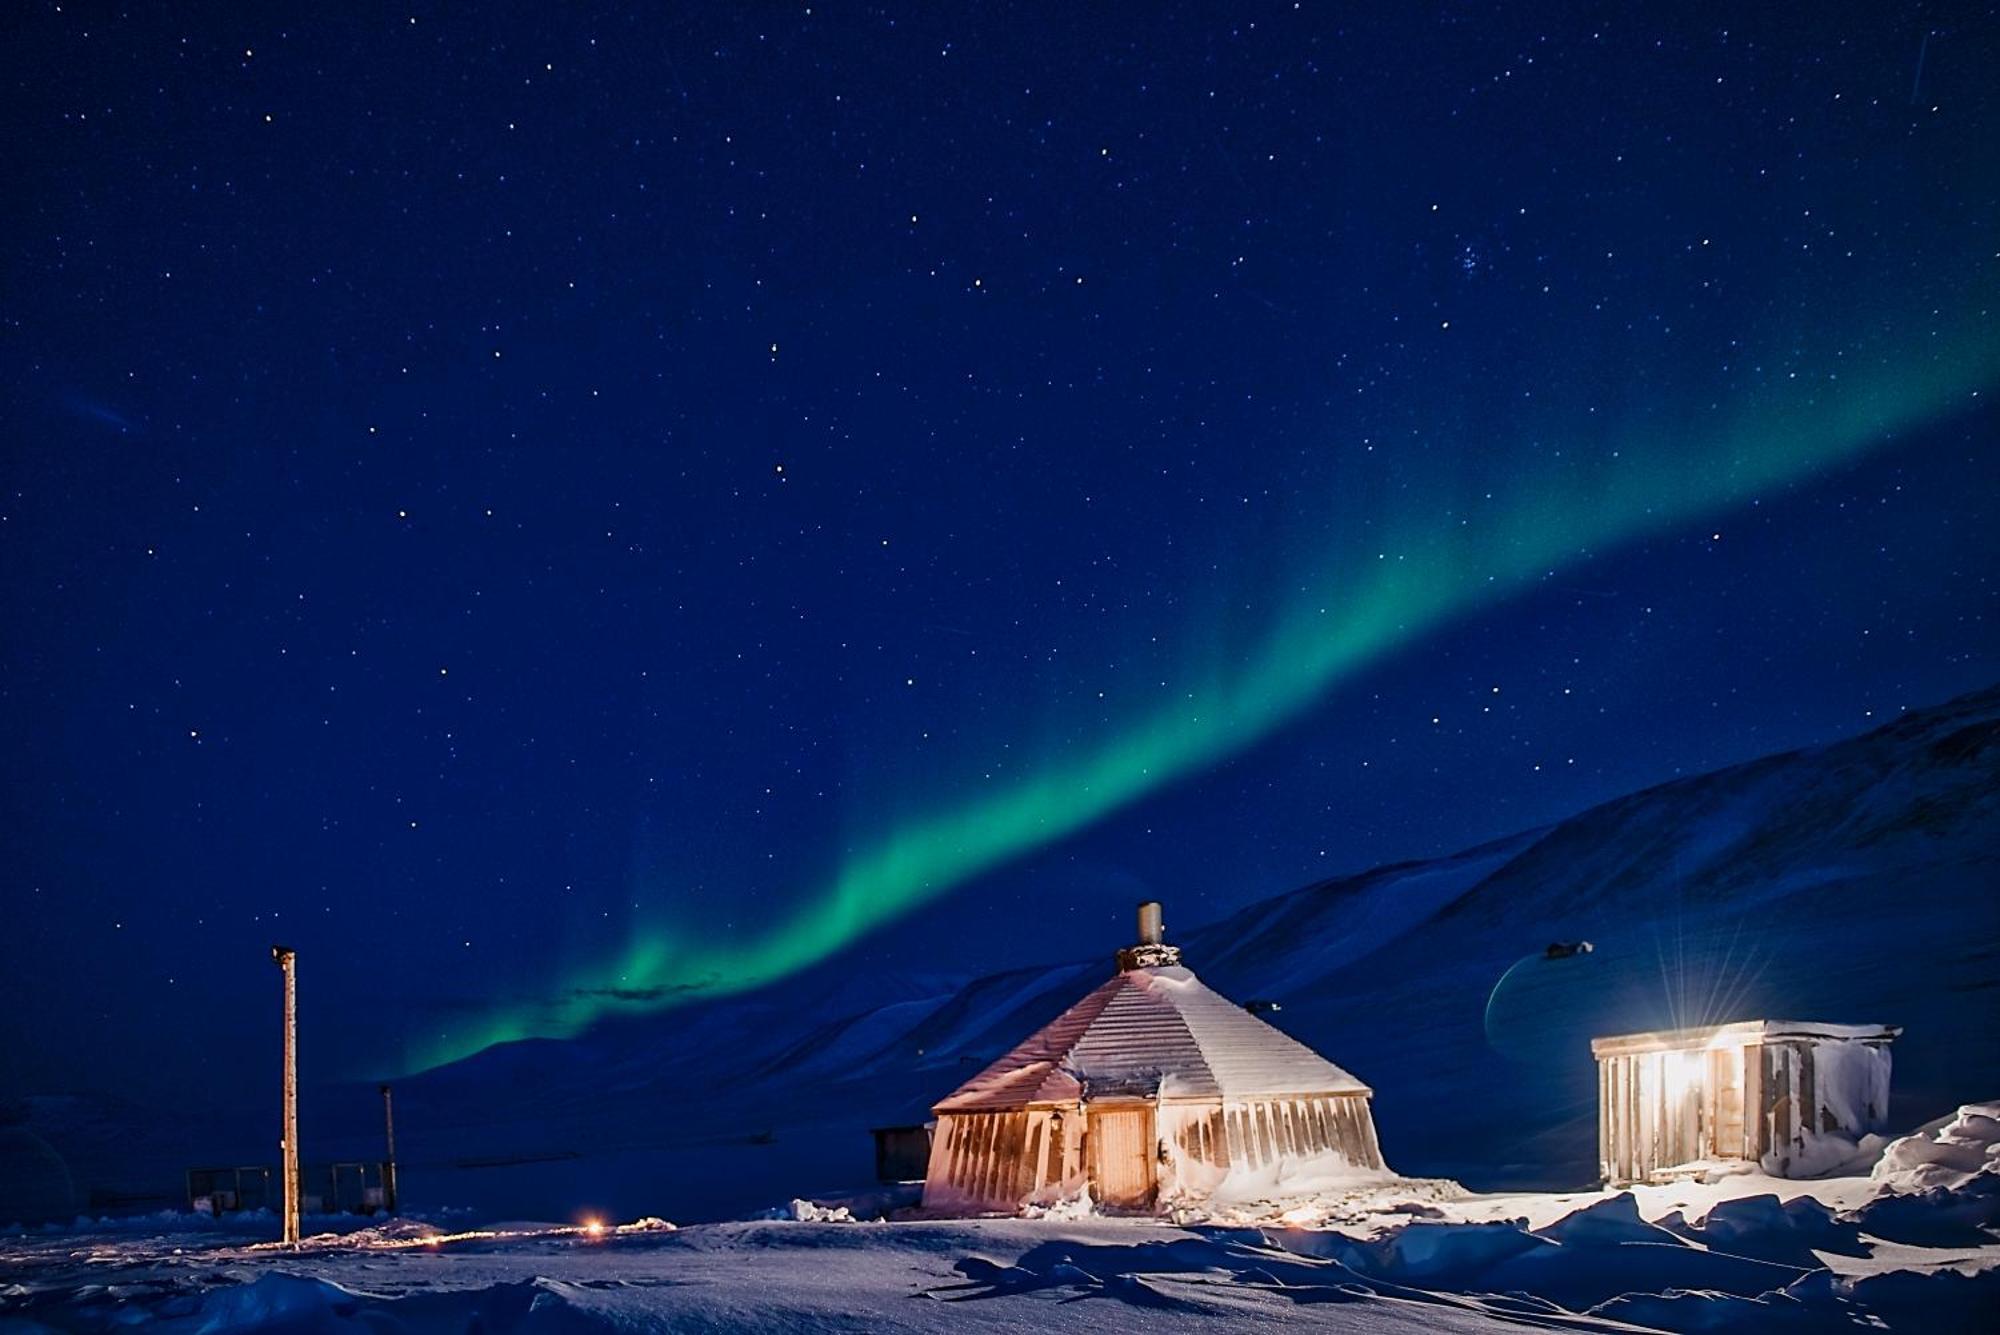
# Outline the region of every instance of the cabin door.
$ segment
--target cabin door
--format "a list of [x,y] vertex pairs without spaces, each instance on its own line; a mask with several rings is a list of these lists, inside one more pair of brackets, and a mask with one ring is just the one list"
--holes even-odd
[[1088,1121],[1090,1191],[1095,1202],[1116,1208],[1143,1209],[1152,1207],[1155,1191],[1155,1141],[1153,1108],[1149,1105],[1115,1105],[1104,1108],[1091,1107]]
[[1708,1054],[1711,1063],[1709,1094],[1714,1106],[1711,1137],[1706,1157],[1729,1160],[1753,1158],[1755,1154],[1746,1152],[1744,1084],[1744,1048],[1722,1048]]

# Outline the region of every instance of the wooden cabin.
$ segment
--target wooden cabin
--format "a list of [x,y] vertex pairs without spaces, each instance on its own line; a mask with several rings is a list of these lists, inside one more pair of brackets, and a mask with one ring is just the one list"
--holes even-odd
[[1287,1178],[1386,1175],[1369,1109],[1370,1089],[1359,1080],[1201,983],[1164,941],[1158,903],[1140,905],[1140,941],[1118,953],[1118,973],[935,1106],[936,1123],[923,1198],[926,1207],[957,1212],[1015,1212],[1028,1205],[1083,1199],[1113,1211],[1148,1212],[1207,1199],[1235,1175],[1250,1189],[1281,1195]]
[[1853,1154],[1860,1137],[1882,1129],[1887,1113],[1890,1067],[1889,1043],[1901,1030],[1892,1026],[1752,1021],[1705,1027],[1610,1036],[1592,1040],[1592,1051],[1599,1064],[1601,1176],[1608,1186],[1648,1183],[1751,1166],[1778,1177],[1805,1177],[1828,1171]]

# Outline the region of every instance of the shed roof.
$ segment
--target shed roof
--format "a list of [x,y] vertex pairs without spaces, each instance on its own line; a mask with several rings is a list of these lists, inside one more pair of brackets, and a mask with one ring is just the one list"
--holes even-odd
[[1902,1032],[1899,1026],[1875,1024],[1843,1024],[1801,1021],[1753,1020],[1706,1026],[1598,1037],[1592,1040],[1592,1052],[1597,1057],[1668,1051],[1724,1048],[1796,1039],[1840,1040],[1886,1044]]
[[1363,1082],[1207,987],[1182,966],[1122,970],[935,1106],[938,1113],[995,1111],[1127,1094],[1168,1098],[1239,1097],[1371,1092]]

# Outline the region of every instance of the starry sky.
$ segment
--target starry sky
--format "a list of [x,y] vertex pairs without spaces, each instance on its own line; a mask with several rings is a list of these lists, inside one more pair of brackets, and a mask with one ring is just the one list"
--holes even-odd
[[70,1088],[221,1098],[269,1027],[274,939],[297,947],[320,1071],[390,1075],[510,1039],[795,977],[983,970],[1109,950],[1144,896],[1187,925],[1321,876],[1456,850],[1666,778],[1844,734],[2000,678],[2000,416],[2000,20],[1989,7],[1881,4],[1692,15],[1685,6],[590,6],[156,8],[34,3],[6,17],[0,311],[0,755],[7,757],[0,890],[0,1094]]

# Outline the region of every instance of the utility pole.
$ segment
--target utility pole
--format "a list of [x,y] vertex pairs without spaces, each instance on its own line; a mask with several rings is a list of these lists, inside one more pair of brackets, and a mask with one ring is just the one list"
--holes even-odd
[[390,1084],[383,1083],[379,1087],[384,1109],[387,1157],[382,1168],[382,1183],[384,1191],[384,1205],[386,1213],[393,1215],[397,1209],[397,1179],[392,1097]]
[[297,1118],[297,1053],[295,952],[290,948],[273,945],[272,957],[281,969],[284,977],[283,1016],[284,1028],[282,1097],[283,1209],[282,1242],[296,1246],[300,1240],[301,1208]]

